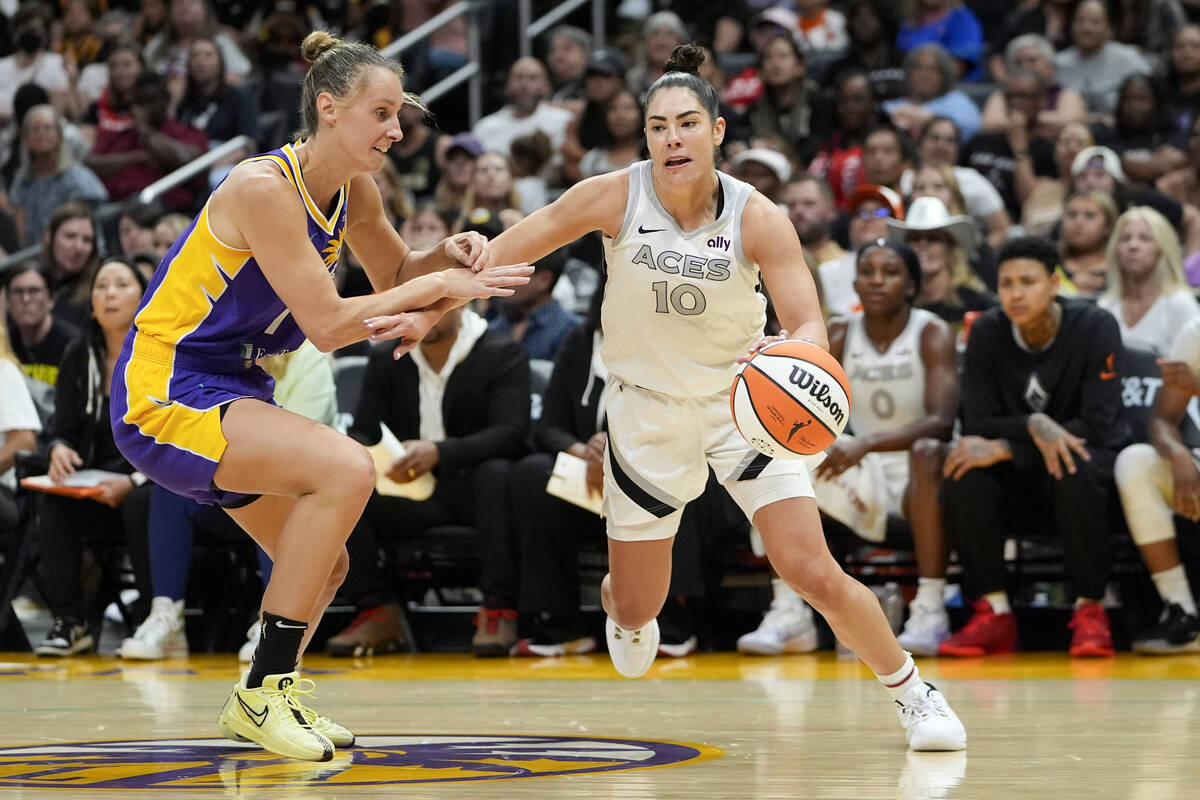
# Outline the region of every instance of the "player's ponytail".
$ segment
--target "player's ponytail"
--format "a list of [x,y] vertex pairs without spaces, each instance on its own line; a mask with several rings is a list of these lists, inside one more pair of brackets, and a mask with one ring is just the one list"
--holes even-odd
[[716,120],[719,115],[719,103],[716,91],[710,83],[699,75],[699,69],[706,57],[702,48],[693,43],[684,43],[675,48],[664,68],[664,74],[649,88],[644,105],[648,108],[655,93],[661,89],[678,87],[691,90],[698,98],[712,120]]

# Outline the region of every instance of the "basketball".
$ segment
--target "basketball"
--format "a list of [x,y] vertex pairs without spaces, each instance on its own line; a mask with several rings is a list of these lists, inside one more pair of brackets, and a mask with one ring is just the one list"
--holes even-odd
[[801,458],[821,452],[830,446],[845,428],[851,403],[847,376],[839,363],[825,350],[809,342],[785,340],[769,344],[742,366],[735,377],[730,398],[731,410],[735,424],[743,437],[766,456],[788,459]]

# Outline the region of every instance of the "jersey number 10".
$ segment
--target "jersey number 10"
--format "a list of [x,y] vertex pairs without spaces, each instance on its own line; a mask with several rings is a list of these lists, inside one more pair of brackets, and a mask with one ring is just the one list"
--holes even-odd
[[678,314],[686,316],[697,315],[703,313],[706,307],[706,299],[700,288],[688,283],[683,283],[668,292],[668,284],[665,280],[652,283],[652,289],[655,295],[656,305],[655,312],[665,314],[673,310]]

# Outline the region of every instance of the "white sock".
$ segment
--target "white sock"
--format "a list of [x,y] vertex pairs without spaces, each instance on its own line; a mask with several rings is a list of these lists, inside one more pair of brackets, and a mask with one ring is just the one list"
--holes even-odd
[[773,599],[781,603],[796,604],[802,604],[804,600],[781,578],[777,577],[772,579]]
[[1160,596],[1165,603],[1176,603],[1182,607],[1184,611],[1190,615],[1197,615],[1197,609],[1195,601],[1190,589],[1184,568],[1181,564],[1169,569],[1151,575]]
[[984,595],[984,599],[988,601],[992,608],[994,613],[999,614],[1004,614],[1011,613],[1011,607],[1006,592],[995,592]]
[[888,691],[893,700],[897,700],[913,687],[923,682],[916,666],[910,653],[905,650],[905,661],[901,668],[895,672],[887,675],[876,674],[877,679]]
[[938,579],[933,578],[919,577],[917,593],[912,605],[919,605],[931,609],[940,609],[944,607],[944,592],[946,581],[943,577]]

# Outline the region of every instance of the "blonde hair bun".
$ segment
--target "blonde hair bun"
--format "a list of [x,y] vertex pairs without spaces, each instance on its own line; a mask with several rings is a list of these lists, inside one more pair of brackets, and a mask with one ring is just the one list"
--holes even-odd
[[308,34],[301,43],[301,55],[307,64],[314,64],[324,53],[344,43],[342,39],[322,30],[317,30]]

